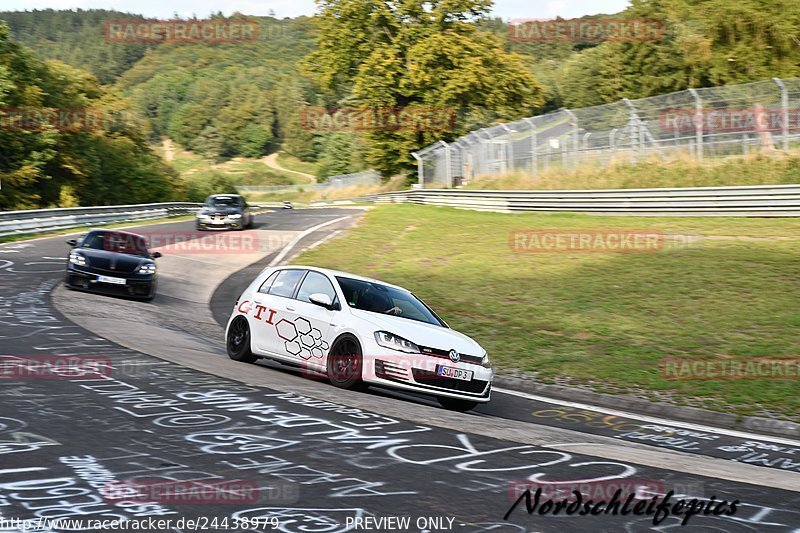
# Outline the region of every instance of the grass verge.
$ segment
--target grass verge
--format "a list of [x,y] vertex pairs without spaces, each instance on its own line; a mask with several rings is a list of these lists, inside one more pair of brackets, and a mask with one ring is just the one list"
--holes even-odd
[[[403,204],[376,207],[348,235],[302,254],[295,262],[330,267],[374,277],[405,286],[427,301],[456,329],[472,336],[487,349],[500,373],[526,371],[541,382],[568,384],[607,393],[628,393],[649,399],[750,415],[771,416],[800,422],[797,380],[739,380],[679,381],[664,379],[658,364],[665,357],[698,358],[799,357],[800,343],[800,219],[594,217],[574,214],[502,214]],[[513,230],[555,230],[625,231],[646,230],[696,238],[692,245],[667,247],[654,253],[514,253],[508,241]]]
[[607,167],[581,166],[576,169],[558,166],[550,168],[533,177],[520,172],[497,176],[487,176],[474,179],[464,187],[470,189],[518,189],[523,190],[600,189],[656,188],[793,184],[800,183],[800,152],[795,151],[788,154],[779,152],[710,159],[701,164],[690,157],[669,162],[647,161],[635,166],[622,161]]

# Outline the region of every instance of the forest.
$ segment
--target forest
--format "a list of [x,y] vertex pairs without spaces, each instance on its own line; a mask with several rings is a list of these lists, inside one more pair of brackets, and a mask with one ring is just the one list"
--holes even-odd
[[[185,181],[152,150],[165,137],[187,149],[219,162],[235,157],[257,158],[281,150],[301,160],[319,163],[319,178],[373,167],[388,177],[414,171],[410,152],[439,140],[451,140],[473,129],[565,107],[582,107],[694,88],[800,76],[800,8],[790,0],[634,0],[626,11],[605,16],[662,20],[664,37],[648,42],[520,42],[511,38],[508,21],[491,16],[491,0],[450,0],[391,2],[384,0],[319,0],[316,16],[294,18],[256,17],[261,28],[257,39],[234,42],[117,42],[105,35],[109,21],[144,20],[144,15],[102,10],[40,10],[0,13],[0,111],[43,109],[93,109],[104,118],[92,128],[47,126],[0,129],[0,209],[195,199],[204,193]],[[456,114],[449,130],[413,128],[329,131],[311,128],[302,119],[304,109],[450,109]],[[220,12],[205,18],[224,19]]]

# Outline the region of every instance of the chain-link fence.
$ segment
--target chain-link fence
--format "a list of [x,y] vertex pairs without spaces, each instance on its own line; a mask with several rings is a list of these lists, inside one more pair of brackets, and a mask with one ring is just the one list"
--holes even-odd
[[788,150],[790,146],[800,144],[800,78],[774,80],[729,86],[686,90],[664,95],[572,110],[567,109],[477,130],[450,143],[440,141],[413,154],[418,164],[419,184],[424,187],[452,187],[465,184],[475,177],[513,172],[535,176],[545,169],[555,166],[574,168],[580,165],[606,165],[615,161],[637,162],[652,158],[670,160],[682,157],[703,158],[748,153],[755,150]]

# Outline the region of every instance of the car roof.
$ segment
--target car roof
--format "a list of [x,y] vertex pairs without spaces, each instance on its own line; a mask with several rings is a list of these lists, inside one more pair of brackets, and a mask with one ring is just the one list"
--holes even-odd
[[144,236],[136,233],[110,228],[95,228],[87,231],[87,235],[91,233],[101,232],[108,233],[113,233],[128,236],[140,238],[144,239]]
[[303,269],[316,271],[324,273],[332,277],[345,277],[356,280],[376,283],[398,289],[406,292],[410,292],[409,289],[380,280],[346,272],[313,266],[305,265],[279,265],[281,266],[272,267],[276,270],[281,269]]
[[213,194],[208,196],[208,198],[217,198],[221,197],[226,198],[230,197],[231,198],[241,198],[242,196],[238,194]]

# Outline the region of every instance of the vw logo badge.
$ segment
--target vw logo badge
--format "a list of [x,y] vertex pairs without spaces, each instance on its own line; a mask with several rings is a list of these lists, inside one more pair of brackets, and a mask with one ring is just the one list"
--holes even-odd
[[449,353],[449,357],[452,361],[457,363],[460,359],[460,355],[456,350],[452,349]]

